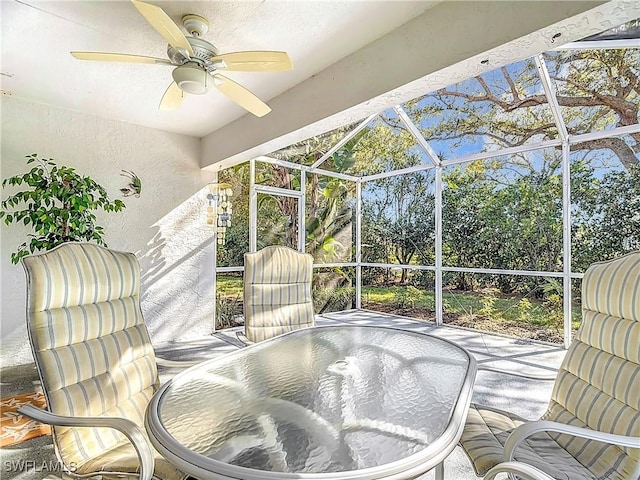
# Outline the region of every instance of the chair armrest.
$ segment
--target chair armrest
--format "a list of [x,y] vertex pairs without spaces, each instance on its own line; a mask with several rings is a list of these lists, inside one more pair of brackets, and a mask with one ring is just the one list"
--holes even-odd
[[483,480],[493,480],[498,473],[502,473],[517,474],[520,479],[527,480],[554,480],[554,479],[542,471],[530,465],[523,463],[510,461],[512,462],[504,462],[497,465],[490,469],[484,477]]
[[113,428],[124,434],[134,446],[140,462],[140,480],[151,480],[154,472],[154,455],[146,437],[139,426],[127,419],[115,417],[73,417],[58,415],[30,405],[24,405],[18,409],[18,412],[28,417],[40,422],[56,426],[81,427],[100,427]]
[[640,437],[620,435],[597,431],[589,428],[579,427],[551,421],[540,420],[522,424],[514,429],[505,442],[504,453],[504,461],[512,461],[515,450],[522,441],[533,434],[540,432],[554,432],[571,435],[629,448],[640,448]]
[[551,381],[555,381],[557,376],[557,372],[547,375],[540,375],[526,374],[515,372],[505,370],[480,364],[478,367],[478,371],[482,370],[487,371],[524,378],[534,380]]
[[156,357],[156,364],[163,367],[168,368],[186,368],[194,366],[202,362],[204,360],[191,360],[177,361],[165,359],[160,357]]

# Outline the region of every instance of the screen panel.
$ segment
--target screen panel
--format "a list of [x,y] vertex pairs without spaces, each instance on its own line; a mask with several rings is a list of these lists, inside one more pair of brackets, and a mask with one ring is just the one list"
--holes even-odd
[[571,225],[572,271],[582,273],[593,263],[617,257],[640,248],[640,152],[638,139],[628,136],[599,139],[595,145],[591,142],[572,145],[570,154],[571,170]]
[[341,263],[354,261],[355,255],[355,182],[314,174],[307,174],[305,211],[306,215],[306,252],[311,254],[314,258],[314,263]]
[[446,167],[443,172],[443,265],[458,267],[560,272],[562,268],[563,223],[562,218],[562,162],[561,151],[557,149],[545,149]]

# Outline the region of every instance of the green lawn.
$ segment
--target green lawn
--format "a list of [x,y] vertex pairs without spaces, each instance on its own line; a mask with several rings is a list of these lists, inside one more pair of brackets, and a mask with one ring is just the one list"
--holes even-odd
[[243,281],[242,276],[229,276],[217,275],[217,290],[218,294],[227,297],[237,297],[241,298],[243,289]]
[[[544,307],[541,301],[532,300],[529,306],[520,303],[523,298],[519,296],[507,297],[494,297],[490,300],[488,295],[474,292],[455,292],[445,291],[443,298],[445,312],[462,315],[483,314],[490,316],[494,314],[508,321],[514,321],[523,320],[534,324],[548,325],[550,316],[549,309]],[[371,302],[390,305],[397,304],[398,299],[403,297],[401,291],[407,287],[389,286],[384,287],[376,286],[362,286],[362,302]],[[415,308],[421,308],[433,311],[435,307],[435,294],[433,290],[420,290],[413,298]],[[580,306],[574,306],[572,314],[574,328],[578,328],[581,315]],[[559,309],[556,313],[561,313],[562,306],[560,304]]]
[[[522,297],[518,296],[508,297],[501,296],[491,298],[487,295],[477,292],[449,292],[445,291],[443,299],[446,313],[461,315],[480,315],[492,316],[509,321],[521,321],[542,326],[548,325],[552,315],[549,308],[544,306],[540,301],[531,300],[531,304],[521,303]],[[402,292],[405,287],[389,286],[362,286],[363,303],[370,302],[387,305],[396,305],[399,298],[402,298]],[[217,289],[220,296],[242,299],[242,277],[219,275],[217,281]],[[433,311],[435,303],[434,290],[420,290],[414,295],[408,295],[413,302],[413,307]],[[573,327],[577,329],[581,316],[580,307],[576,305],[573,309]],[[555,309],[555,314],[561,314],[562,305]]]

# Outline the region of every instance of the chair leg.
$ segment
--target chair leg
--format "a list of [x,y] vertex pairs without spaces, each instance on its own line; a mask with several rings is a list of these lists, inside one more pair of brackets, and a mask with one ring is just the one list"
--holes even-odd
[[251,345],[255,342],[251,342],[242,331],[237,331],[236,334],[237,339],[245,346]]
[[444,461],[442,462],[436,466],[435,471],[435,480],[444,480]]

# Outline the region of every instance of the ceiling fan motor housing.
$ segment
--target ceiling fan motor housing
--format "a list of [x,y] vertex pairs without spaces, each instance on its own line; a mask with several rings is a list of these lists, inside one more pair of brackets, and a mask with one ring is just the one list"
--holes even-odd
[[186,56],[183,52],[169,45],[167,49],[167,54],[172,63],[179,65],[183,64],[189,61],[194,61],[200,63],[204,66],[212,66],[211,58],[218,56],[218,50],[210,43],[203,39],[195,37],[186,37],[194,52],[194,55],[190,57]]

